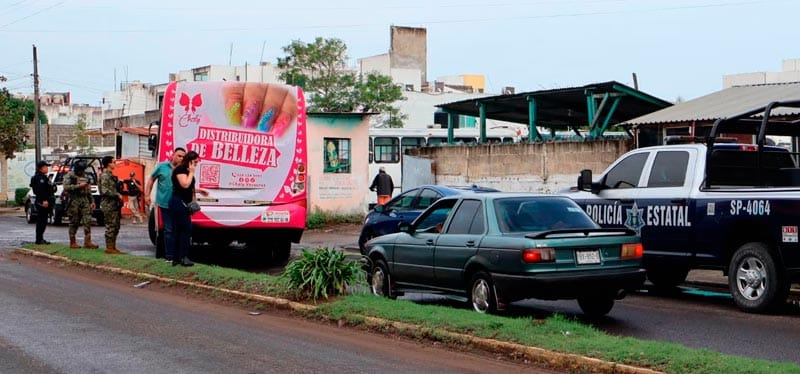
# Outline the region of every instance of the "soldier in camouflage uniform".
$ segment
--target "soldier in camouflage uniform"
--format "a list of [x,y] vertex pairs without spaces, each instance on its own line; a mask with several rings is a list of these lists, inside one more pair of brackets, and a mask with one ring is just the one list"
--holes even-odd
[[73,164],[72,170],[65,176],[63,186],[68,195],[70,201],[68,205],[67,212],[70,218],[69,229],[70,248],[81,248],[77,243],[76,236],[79,224],[83,226],[85,239],[83,248],[98,248],[98,246],[91,241],[91,214],[95,207],[92,195],[91,186],[85,171],[88,165],[85,160],[79,160]]
[[101,197],[101,201],[100,205],[104,216],[106,247],[105,254],[121,254],[124,253],[116,249],[116,240],[120,229],[120,225],[122,201],[122,196],[119,190],[118,178],[111,173],[115,168],[114,158],[111,156],[104,156],[102,160],[103,171],[100,177],[99,189]]

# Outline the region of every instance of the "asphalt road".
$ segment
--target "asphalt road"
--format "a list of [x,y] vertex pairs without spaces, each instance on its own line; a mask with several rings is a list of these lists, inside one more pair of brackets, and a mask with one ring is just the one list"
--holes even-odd
[[84,269],[48,264],[4,250],[0,259],[0,350],[0,373],[73,373],[102,372],[125,373],[336,373],[420,372],[435,373],[464,372],[549,372],[525,364],[505,361],[489,356],[447,350],[426,342],[417,342],[315,323],[270,312],[254,315],[247,308],[228,306],[191,296],[189,291],[152,284],[144,288],[130,287],[136,281]]
[[[686,286],[671,294],[654,294],[652,290],[644,289],[618,302],[607,317],[599,320],[585,322],[611,334],[680,344],[694,348],[703,348],[734,355],[778,361],[800,363],[800,355],[797,350],[797,344],[800,340],[800,308],[796,303],[787,303],[786,308],[779,313],[771,315],[746,314],[738,310],[724,288]],[[575,301],[547,301],[529,300],[512,304],[511,315],[540,318],[556,313],[560,313],[579,319],[583,318]],[[357,226],[334,230],[310,230],[304,236],[302,244],[294,247],[296,256],[300,247],[330,246],[335,247],[351,247],[357,240]],[[6,235],[0,237],[0,248],[18,244],[21,238],[32,236],[33,226],[24,224],[19,215],[0,215],[0,226],[5,228]],[[135,254],[152,255],[152,247],[142,234],[146,226],[125,225],[122,230],[120,247]],[[260,271],[277,272],[281,270],[252,264],[242,250],[232,248],[227,257],[216,259],[226,265]],[[440,297],[409,293],[405,298],[424,303],[444,304],[459,307],[464,306]],[[46,236],[50,241],[62,234],[66,242],[65,227],[50,227]],[[96,227],[97,236],[102,232],[102,228]]]

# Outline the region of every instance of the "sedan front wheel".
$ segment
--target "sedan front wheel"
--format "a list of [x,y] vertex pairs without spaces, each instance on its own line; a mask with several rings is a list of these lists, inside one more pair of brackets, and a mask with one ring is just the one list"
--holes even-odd
[[369,281],[372,293],[377,296],[381,296],[394,299],[396,297],[391,293],[390,277],[387,265],[383,260],[376,260],[374,263],[370,273]]

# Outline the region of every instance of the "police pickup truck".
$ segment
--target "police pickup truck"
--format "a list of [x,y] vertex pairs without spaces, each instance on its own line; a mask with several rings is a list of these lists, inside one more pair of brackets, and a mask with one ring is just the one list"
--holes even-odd
[[[772,103],[736,116],[717,120],[702,144],[665,145],[636,149],[625,154],[609,166],[599,177],[594,179],[590,170],[583,170],[578,179],[578,186],[565,193],[579,203],[596,222],[605,227],[626,227],[640,233],[644,247],[644,264],[650,281],[657,287],[674,287],[684,281],[690,269],[716,269],[728,276],[730,290],[738,307],[745,312],[767,312],[785,303],[791,283],[800,280],[800,244],[797,239],[800,222],[800,169],[798,165],[798,154],[784,148],[765,146],[766,135],[800,136],[800,120],[787,120],[787,113],[800,113],[800,101]],[[740,139],[753,139],[754,144],[721,144],[722,134]]]

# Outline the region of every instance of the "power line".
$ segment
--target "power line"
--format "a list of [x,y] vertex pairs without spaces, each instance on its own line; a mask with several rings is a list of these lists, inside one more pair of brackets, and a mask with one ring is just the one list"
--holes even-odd
[[65,1],[62,1],[45,8],[30,14],[21,18],[19,18],[9,23],[2,25],[0,25],[0,29],[14,24],[24,20],[28,19],[41,13],[59,6],[65,3]]
[[[566,18],[621,14],[654,13],[669,11],[743,6],[773,2],[787,2],[792,0],[755,0],[751,1],[726,2],[654,8],[650,9],[596,11],[586,12],[560,13],[544,15],[476,18],[462,19],[392,22],[396,24],[413,24],[424,25],[470,23],[523,20]],[[305,26],[292,25],[268,27],[232,27],[191,29],[183,28],[168,28],[156,29],[152,28],[142,29],[120,29],[112,30],[84,29],[71,30],[57,29],[23,30],[0,30],[0,33],[25,33],[29,32],[46,33],[162,33],[189,32],[235,32],[281,30],[316,29],[335,29],[365,27],[384,26],[385,22],[371,23]]]

